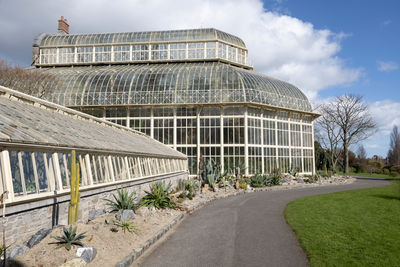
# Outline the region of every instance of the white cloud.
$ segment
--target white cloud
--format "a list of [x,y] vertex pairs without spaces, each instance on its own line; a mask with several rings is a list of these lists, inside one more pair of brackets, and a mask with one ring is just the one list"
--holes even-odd
[[378,70],[381,71],[387,72],[397,70],[399,67],[397,63],[392,61],[377,61]]
[[370,104],[370,113],[375,119],[377,123],[379,128],[379,132],[384,135],[389,135],[394,125],[400,126],[400,102],[396,102],[391,100],[384,100],[382,101],[378,101]]
[[387,26],[391,24],[393,22],[390,20],[384,20],[386,21],[382,22],[382,26]]
[[345,61],[337,56],[341,48],[340,40],[347,35],[342,33],[334,33],[327,29],[315,29],[312,24],[282,13],[265,10],[260,0],[208,0],[204,1],[190,0],[163,1],[157,0],[142,1],[136,0],[117,0],[113,1],[99,0],[74,0],[59,2],[48,0],[37,1],[25,0],[0,2],[0,10],[9,10],[0,16],[0,35],[9,37],[0,39],[0,56],[6,56],[17,61],[30,62],[31,44],[34,36],[41,32],[55,32],[58,18],[62,15],[67,18],[70,24],[71,33],[94,32],[113,32],[159,30],[207,27],[214,27],[241,37],[245,41],[249,51],[249,56],[254,62],[255,71],[261,72],[291,82],[302,90],[312,99],[316,98],[319,91],[331,86],[346,85],[357,80],[363,72],[359,69],[346,67]]

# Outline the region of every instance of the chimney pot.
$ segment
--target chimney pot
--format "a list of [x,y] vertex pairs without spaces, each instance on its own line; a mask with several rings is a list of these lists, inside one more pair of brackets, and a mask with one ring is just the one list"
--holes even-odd
[[61,17],[60,21],[59,19],[58,22],[58,33],[63,34],[69,34],[69,24],[67,23],[67,19],[62,16]]

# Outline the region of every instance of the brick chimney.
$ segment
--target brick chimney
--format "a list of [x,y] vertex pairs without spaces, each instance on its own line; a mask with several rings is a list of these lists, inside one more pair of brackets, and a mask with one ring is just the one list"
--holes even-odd
[[63,34],[69,34],[69,24],[67,23],[67,19],[62,16],[61,17],[60,21],[59,19],[58,22],[58,33]]

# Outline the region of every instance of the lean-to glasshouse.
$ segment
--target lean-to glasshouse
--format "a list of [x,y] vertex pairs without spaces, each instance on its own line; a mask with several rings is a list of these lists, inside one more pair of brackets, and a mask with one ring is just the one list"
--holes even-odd
[[187,30],[99,34],[64,34],[41,34],[34,40],[33,51],[34,66],[55,77],[45,83],[47,100],[138,130],[187,155],[191,174],[196,174],[200,159],[212,159],[221,165],[222,169],[232,171],[239,166],[246,174],[269,173],[276,168],[286,172],[294,169],[302,173],[314,173],[313,130],[313,121],[318,115],[314,113],[306,96],[296,87],[288,83],[253,71],[248,62],[246,45],[239,37],[214,29]]
[[29,96],[4,87],[0,86],[0,192],[8,191],[5,201],[7,205],[7,229],[9,242],[24,240],[43,228],[50,228],[55,225],[66,224],[70,185],[71,151],[75,149],[80,167],[80,189],[81,195],[80,218],[87,220],[90,213],[97,208],[104,208],[104,203],[101,199],[106,197],[118,187],[122,186],[141,193],[152,181],[161,180],[174,182],[187,177],[187,156],[137,131],[58,105]]

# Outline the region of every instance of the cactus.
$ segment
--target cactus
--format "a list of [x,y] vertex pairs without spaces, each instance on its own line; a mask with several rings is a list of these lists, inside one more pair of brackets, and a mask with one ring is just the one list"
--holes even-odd
[[70,190],[71,198],[69,207],[68,220],[68,224],[70,224],[76,222],[78,218],[79,210],[80,195],[79,190],[79,186],[80,172],[79,163],[76,163],[76,155],[75,150],[72,150],[71,157],[71,161]]

